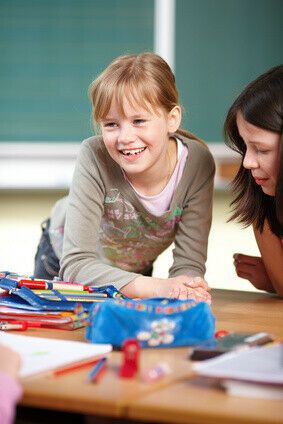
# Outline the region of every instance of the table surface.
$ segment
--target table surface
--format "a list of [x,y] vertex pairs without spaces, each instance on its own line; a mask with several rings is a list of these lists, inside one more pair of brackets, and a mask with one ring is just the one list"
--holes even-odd
[[[274,400],[258,400],[228,396],[216,386],[213,381],[196,376],[191,369],[191,363],[188,359],[189,348],[147,349],[141,351],[140,366],[141,371],[155,365],[159,362],[167,362],[173,372],[156,383],[143,383],[139,377],[130,380],[118,378],[118,372],[122,359],[120,352],[113,352],[109,358],[107,371],[98,384],[87,382],[87,375],[91,367],[75,371],[62,376],[42,375],[22,379],[24,394],[21,404],[27,406],[77,412],[84,414],[102,415],[135,419],[146,421],[156,421],[172,423],[204,423],[208,424],[233,423],[283,423],[283,402]],[[282,338],[283,332],[283,299],[267,294],[214,289],[212,310],[216,318],[216,328],[239,332],[258,332],[265,331]],[[29,335],[84,341],[84,329],[72,331],[32,329],[25,333]]]

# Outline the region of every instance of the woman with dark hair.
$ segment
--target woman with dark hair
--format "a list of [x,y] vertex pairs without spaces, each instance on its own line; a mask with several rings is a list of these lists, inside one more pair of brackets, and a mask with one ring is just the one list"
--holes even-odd
[[279,65],[266,72],[248,85],[235,101],[228,112],[224,125],[225,141],[228,146],[242,155],[242,162],[239,170],[232,184],[234,198],[232,202],[233,210],[231,220],[236,220],[246,226],[253,225],[254,234],[262,257],[255,257],[236,253],[233,258],[238,277],[247,279],[258,289],[276,293],[283,297],[283,135],[283,65]]

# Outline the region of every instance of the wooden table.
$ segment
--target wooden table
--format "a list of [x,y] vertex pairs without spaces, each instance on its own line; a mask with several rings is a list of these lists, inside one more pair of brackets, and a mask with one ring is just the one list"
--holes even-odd
[[[205,379],[195,376],[191,369],[191,362],[187,360],[189,348],[176,348],[174,349],[151,349],[141,351],[141,371],[161,361],[167,362],[173,371],[169,376],[154,384],[142,383],[139,378],[128,380],[118,378],[118,371],[121,361],[121,352],[113,352],[110,357],[108,370],[101,381],[97,384],[88,383],[86,378],[90,368],[76,371],[61,377],[47,376],[30,377],[23,380],[24,396],[21,405],[52,409],[138,420],[174,423],[210,424],[229,423],[263,423],[283,423],[283,401],[255,400],[228,396]],[[217,320],[217,329],[224,329],[230,331],[254,332],[267,331],[281,338],[283,334],[283,300],[271,295],[245,292],[213,290],[213,311]],[[84,331],[78,330],[72,332],[43,330],[35,330],[26,333],[30,335],[78,340],[84,340]]]

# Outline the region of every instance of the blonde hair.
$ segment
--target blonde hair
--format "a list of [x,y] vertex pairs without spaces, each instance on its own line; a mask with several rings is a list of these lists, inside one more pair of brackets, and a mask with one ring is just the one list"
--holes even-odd
[[[92,104],[92,112],[94,127],[106,116],[110,109],[112,100],[116,99],[120,113],[124,115],[123,105],[126,97],[131,104],[135,103],[148,111],[152,110],[157,112],[160,108],[169,113],[174,107],[179,105],[179,98],[174,75],[171,69],[164,59],[153,53],[148,52],[135,55],[133,54],[120,56],[113,61],[91,84],[89,88],[89,94]],[[179,129],[177,132],[188,137],[200,141],[196,136],[184,130]]]

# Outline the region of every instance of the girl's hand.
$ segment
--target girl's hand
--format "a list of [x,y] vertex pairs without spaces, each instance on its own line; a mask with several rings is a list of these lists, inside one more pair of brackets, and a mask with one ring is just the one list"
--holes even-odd
[[154,284],[154,290],[153,297],[159,297],[176,298],[184,300],[191,299],[197,301],[204,301],[210,304],[211,302],[211,297],[207,283],[202,278],[198,277],[190,277],[183,275],[179,276],[166,279],[155,279]]
[[261,257],[256,257],[237,253],[233,255],[236,272],[239,277],[249,280],[255,288],[266,291],[270,292],[274,292],[273,286],[269,278],[262,260]]
[[210,304],[211,302],[211,296],[209,292],[210,289],[204,279],[200,277],[190,277],[186,275],[183,275],[164,279],[152,277],[139,276],[134,280],[121,288],[120,291],[126,296],[134,298],[147,298],[154,297],[186,299],[192,299],[198,301],[204,301]]
[[5,373],[9,375],[11,378],[15,379],[17,378],[20,367],[20,358],[19,354],[11,349],[7,346],[3,345],[0,345],[0,371]]
[[185,281],[185,285],[191,288],[202,289],[207,290],[205,291],[210,291],[211,289],[206,281],[206,280],[201,277],[188,277],[182,276],[188,280],[189,281]]

